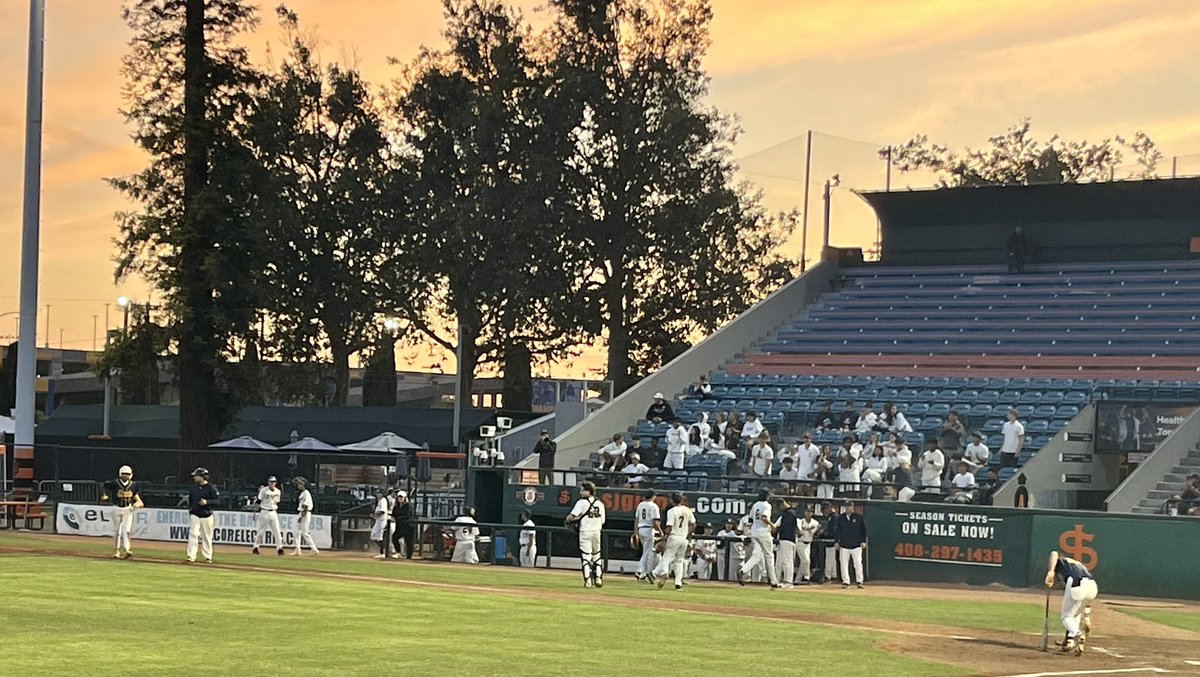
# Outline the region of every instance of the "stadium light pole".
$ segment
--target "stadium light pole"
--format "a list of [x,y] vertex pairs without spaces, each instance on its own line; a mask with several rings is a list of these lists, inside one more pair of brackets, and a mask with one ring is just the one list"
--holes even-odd
[[812,142],[812,131],[810,128],[807,132],[803,197],[801,249],[801,274],[805,272],[806,268],[808,225],[809,199],[811,176]]
[[460,451],[460,437],[463,391],[463,345],[463,335],[462,322],[457,321],[457,340],[455,349],[456,359],[453,418],[452,442],[456,452]]
[[831,201],[832,189],[840,185],[840,174],[835,174],[825,182],[823,194],[824,206],[824,229],[822,253],[822,259],[826,250],[830,247],[831,220]]
[[[24,169],[23,214],[21,245],[20,301],[16,391],[16,413],[14,445],[17,452],[32,453],[34,446],[37,314],[41,175],[45,0],[30,0]],[[7,490],[7,469],[3,486]]]

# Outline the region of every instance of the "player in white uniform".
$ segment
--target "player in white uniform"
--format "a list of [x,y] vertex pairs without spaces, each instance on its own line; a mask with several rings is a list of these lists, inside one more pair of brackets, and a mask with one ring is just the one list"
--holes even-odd
[[693,540],[691,554],[694,559],[689,575],[693,575],[699,580],[710,580],[714,573],[718,556],[717,547],[717,541],[713,539],[714,531],[712,524],[704,524],[697,527],[696,533],[708,537]]
[[809,505],[804,512],[804,517],[800,521],[798,526],[799,536],[797,547],[800,560],[799,583],[811,583],[812,545],[821,528],[820,523],[815,520],[813,507]]
[[666,523],[663,527],[666,541],[663,555],[653,573],[660,589],[665,585],[669,573],[673,573],[676,591],[682,589],[689,539],[694,534],[696,523],[693,511],[685,505],[682,493],[674,491],[669,498],[673,506],[667,511]]
[[127,559],[132,558],[130,536],[132,527],[134,512],[143,506],[138,487],[133,481],[133,472],[130,466],[124,465],[119,468],[118,479],[104,482],[101,501],[112,503],[113,511],[115,553],[113,557],[117,559]]
[[725,523],[724,528],[716,533],[719,539],[718,546],[720,550],[718,554],[718,579],[723,581],[730,580],[731,572],[735,572],[741,565],[743,551],[740,535],[736,528],[735,520],[729,519]]
[[649,580],[650,573],[654,570],[656,563],[655,541],[661,529],[660,521],[661,513],[658,504],[654,502],[655,492],[651,490],[646,492],[643,496],[644,500],[638,504],[635,510],[635,525],[641,548],[642,554],[635,573],[635,578],[639,580]]
[[375,491],[375,504],[372,514],[374,521],[370,534],[370,539],[378,544],[379,552],[374,558],[378,559],[386,559],[388,544],[390,536],[388,525],[391,511],[388,499],[384,490],[378,487]]
[[537,547],[535,525],[529,512],[525,510],[519,517],[523,528],[519,533],[519,562],[521,567],[532,567],[536,566]]
[[277,555],[282,556],[284,552],[283,542],[278,513],[278,507],[281,496],[281,491],[277,485],[277,479],[274,475],[267,478],[267,485],[260,488],[257,499],[259,506],[259,513],[256,521],[257,533],[251,554],[258,555],[260,546],[266,544],[265,536],[269,533],[273,534],[277,551]]
[[316,556],[319,552],[316,546],[310,531],[314,503],[311,494],[307,486],[307,480],[302,477],[297,477],[294,482],[300,493],[298,500],[298,516],[295,528],[295,546],[294,555],[300,555],[304,544],[306,538],[312,553]]
[[[742,515],[737,524],[737,528],[740,539],[737,548],[737,553],[739,562],[737,566],[740,570],[741,565],[748,561],[752,550],[750,535],[753,524],[753,519],[751,515]],[[766,576],[766,562],[755,567],[751,573],[750,580],[755,583],[761,583]],[[737,580],[736,569],[734,579]]]
[[455,547],[450,562],[476,564],[479,560],[475,545],[480,532],[476,524],[474,507],[468,507],[463,515],[456,518],[454,522],[463,526],[454,527]]
[[568,524],[577,524],[579,532],[579,544],[581,556],[581,569],[585,588],[603,587],[603,565],[601,561],[601,531],[606,519],[605,507],[595,496],[595,485],[588,480],[580,485],[580,497],[566,519]]
[[1091,630],[1091,603],[1098,595],[1098,587],[1092,574],[1083,564],[1071,558],[1061,555],[1056,551],[1052,551],[1049,557],[1047,571],[1044,582],[1047,588],[1052,588],[1057,577],[1064,585],[1064,593],[1061,610],[1061,620],[1067,634],[1060,647],[1063,652],[1072,652],[1078,655],[1083,653],[1087,635]]
[[746,577],[755,567],[762,565],[766,566],[770,583],[772,589],[778,589],[779,583],[775,567],[767,563],[773,562],[773,548],[772,535],[773,523],[771,517],[772,509],[769,501],[770,491],[764,490],[759,492],[758,500],[751,508],[750,515],[752,522],[750,536],[753,551],[749,560],[743,563],[739,571],[739,584],[744,586]]

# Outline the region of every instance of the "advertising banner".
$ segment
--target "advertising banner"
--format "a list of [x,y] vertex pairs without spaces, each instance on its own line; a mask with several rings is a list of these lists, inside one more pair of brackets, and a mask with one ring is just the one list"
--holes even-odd
[[[112,506],[59,503],[56,508],[55,531],[60,534],[111,538],[113,534]],[[185,510],[177,509],[144,508],[135,511],[131,537],[136,539],[177,542],[187,542],[189,530],[189,513]],[[257,536],[256,524],[258,512],[215,511],[214,544],[252,546]],[[329,516],[312,515],[311,532],[317,548],[328,549],[332,547],[332,520]],[[285,548],[295,547],[294,532],[297,515],[280,513],[279,517]],[[274,534],[267,533],[267,547],[274,548]]]
[[891,504],[866,504],[865,517],[869,532],[868,569],[874,577],[898,580],[981,584],[998,583],[1021,588],[1028,584],[1024,564],[1028,558],[1028,534],[1031,519],[1028,515],[988,511],[964,506],[906,503]]
[[1097,405],[1095,448],[1096,452],[1148,452],[1153,450],[1182,424],[1196,409],[1195,405],[1164,404],[1099,401]]

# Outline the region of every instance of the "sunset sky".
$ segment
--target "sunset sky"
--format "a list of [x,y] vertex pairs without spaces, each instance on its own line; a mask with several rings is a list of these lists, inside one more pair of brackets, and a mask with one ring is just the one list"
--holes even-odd
[[[922,132],[950,145],[977,144],[1024,117],[1032,117],[1037,133],[1094,140],[1144,129],[1168,156],[1180,155],[1180,173],[1200,174],[1200,3],[1191,0],[1003,0],[714,0],[713,44],[706,64],[712,76],[711,103],[739,116],[745,131],[738,148],[747,177],[762,186],[772,208],[799,207],[805,130],[816,129],[814,184],[840,172],[846,188],[882,188],[884,170],[874,151]],[[37,343],[45,342],[45,304],[50,304],[50,343],[76,349],[92,348],[94,314],[103,333],[105,305],[123,293],[144,301],[148,292],[139,281],[113,284],[113,212],[125,205],[101,179],[138,170],[141,160],[121,119],[119,61],[130,34],[119,18],[120,0],[47,0],[46,79],[41,284]],[[440,46],[441,9],[439,0],[291,0],[305,25],[318,27],[329,59],[355,58],[369,79],[384,84],[395,72],[387,57],[408,61],[422,44]],[[0,2],[0,224],[7,236],[0,250],[0,315],[17,309],[28,2],[21,0]],[[870,245],[874,223],[844,187],[834,195],[834,244]],[[269,11],[259,32],[246,40],[258,56],[278,40]],[[15,315],[0,316],[0,336],[15,332]],[[820,189],[815,187],[811,210],[819,232]],[[121,322],[114,303],[109,324]],[[518,2],[531,12],[540,2]]]

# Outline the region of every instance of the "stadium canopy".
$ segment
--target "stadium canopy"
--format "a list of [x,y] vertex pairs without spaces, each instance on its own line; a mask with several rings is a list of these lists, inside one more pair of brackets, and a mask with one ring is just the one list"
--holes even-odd
[[338,447],[326,443],[313,437],[303,437],[303,438],[278,448],[281,450],[315,451],[339,451]]
[[357,443],[339,446],[339,449],[343,451],[374,452],[384,451],[394,453],[422,449],[422,447],[410,441],[391,432],[385,432],[377,436]]
[[243,449],[252,450],[274,450],[278,449],[276,446],[266,443],[247,435],[243,435],[232,439],[226,440],[209,445],[209,448]]

